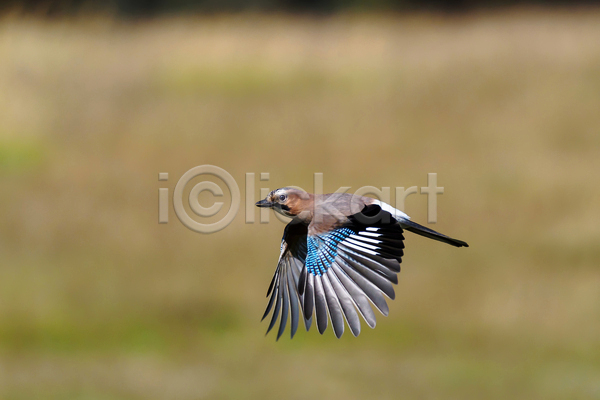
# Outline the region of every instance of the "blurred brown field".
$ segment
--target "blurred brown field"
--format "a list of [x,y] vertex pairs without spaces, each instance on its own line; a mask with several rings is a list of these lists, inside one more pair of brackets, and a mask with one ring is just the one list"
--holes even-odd
[[[322,18],[248,15],[157,19],[138,23],[92,17],[46,21],[7,16],[0,23],[0,399],[268,399],[272,398],[387,399],[600,399],[600,56],[600,11],[590,10],[514,10],[449,17],[437,15],[345,15]],[[390,303],[390,317],[378,316],[378,328],[336,340],[333,333],[301,332],[293,339],[264,336],[267,324],[259,321],[267,301],[264,296],[276,264],[283,225],[271,215],[269,224],[246,224],[243,205],[233,223],[218,233],[203,235],[184,228],[171,208],[168,225],[157,224],[158,187],[173,189],[179,177],[192,166],[214,164],[230,172],[244,193],[244,173],[256,172],[256,200],[260,189],[294,185],[311,189],[315,172],[323,172],[326,193],[343,186],[427,186],[427,173],[435,172],[446,193],[438,197],[438,222],[433,228],[469,242],[470,249],[456,249],[409,234],[396,300]],[[426,223],[427,196],[411,195],[404,208],[417,221]],[[158,182],[158,172],[169,172],[169,182]],[[270,172],[270,181],[258,181],[260,172]],[[200,200],[207,206],[213,201],[208,194]]]

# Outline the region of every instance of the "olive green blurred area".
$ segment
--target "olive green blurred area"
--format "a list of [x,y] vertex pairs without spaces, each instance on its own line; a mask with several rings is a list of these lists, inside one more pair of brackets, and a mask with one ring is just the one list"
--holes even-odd
[[[519,10],[448,17],[436,15],[344,15],[319,18],[247,15],[156,19],[130,23],[108,18],[38,20],[5,16],[0,22],[0,397],[4,399],[368,399],[599,399],[600,387],[600,10],[572,11]],[[312,191],[314,173],[323,173],[325,193],[348,187],[427,187],[427,173],[438,173],[438,223],[430,227],[468,242],[471,247],[459,249],[409,234],[396,296],[388,317],[379,316],[376,330],[363,325],[361,336],[299,331],[295,338],[264,336],[269,321],[259,322],[266,305],[265,294],[276,265],[284,225],[270,214],[270,222],[261,224],[259,210],[249,207],[256,222],[246,224],[245,173],[255,173],[253,202],[260,198],[260,189],[296,185]],[[212,164],[229,171],[241,189],[242,203],[234,222],[219,232],[204,235],[188,229],[178,221],[170,200],[168,224],[158,224],[158,188],[168,188],[171,197],[178,180],[190,167]],[[427,223],[427,195],[415,194],[406,198],[405,210],[416,222]],[[199,200],[206,208],[219,198],[204,191]],[[227,189],[217,178],[202,176],[186,186],[208,179]],[[169,181],[157,181],[159,172],[169,172]],[[230,200],[224,207],[211,221],[224,217]]]

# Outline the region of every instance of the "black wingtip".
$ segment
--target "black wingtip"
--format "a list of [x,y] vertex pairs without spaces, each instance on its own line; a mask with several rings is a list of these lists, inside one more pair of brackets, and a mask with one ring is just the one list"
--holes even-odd
[[319,325],[317,322],[318,331],[322,336],[326,330],[327,326],[327,325],[322,326],[324,325],[319,326]]

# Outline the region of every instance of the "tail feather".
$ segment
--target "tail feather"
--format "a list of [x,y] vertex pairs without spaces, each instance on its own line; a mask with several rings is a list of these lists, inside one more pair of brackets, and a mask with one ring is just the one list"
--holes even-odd
[[463,241],[449,237],[433,230],[425,227],[409,220],[404,219],[399,221],[402,228],[410,232],[432,239],[449,244],[456,247],[469,247],[467,243]]

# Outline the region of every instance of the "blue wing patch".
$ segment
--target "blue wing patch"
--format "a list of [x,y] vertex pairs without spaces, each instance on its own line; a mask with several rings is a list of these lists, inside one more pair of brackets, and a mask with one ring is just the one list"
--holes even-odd
[[312,236],[308,236],[307,243],[308,250],[306,260],[306,268],[309,273],[320,276],[326,272],[333,262],[337,254],[337,248],[339,243],[343,241],[355,232],[348,228],[342,228],[320,235]]

